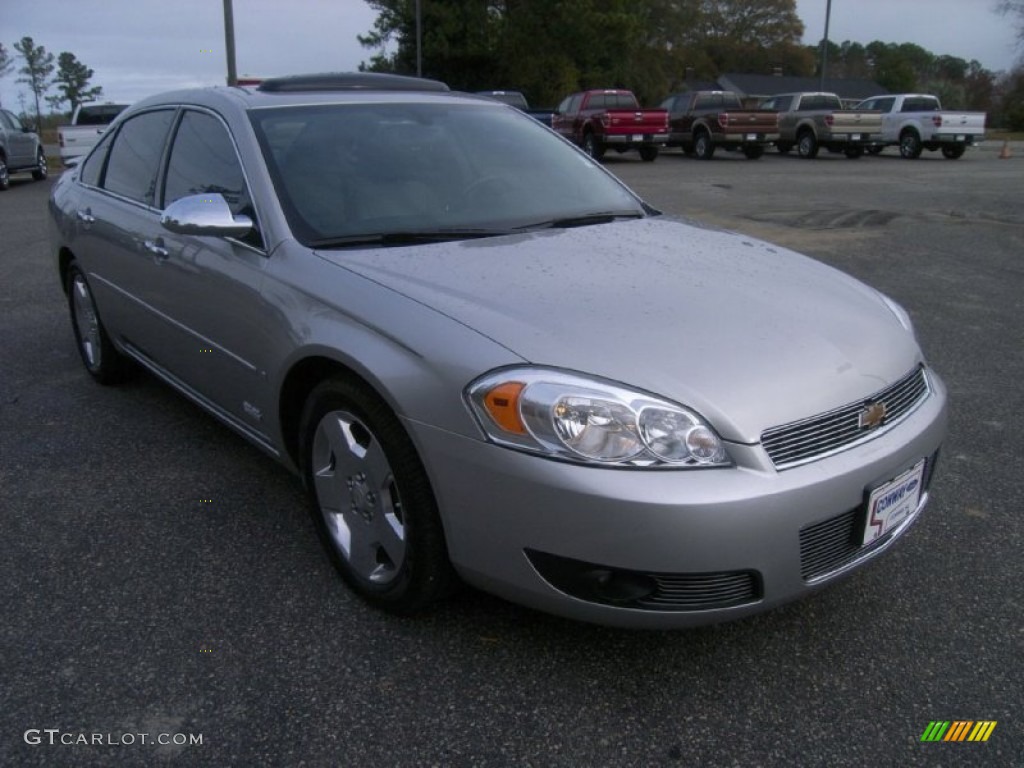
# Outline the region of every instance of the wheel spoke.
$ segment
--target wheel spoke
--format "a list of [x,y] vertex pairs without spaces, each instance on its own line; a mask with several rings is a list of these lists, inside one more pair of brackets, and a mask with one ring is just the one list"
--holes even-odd
[[404,511],[397,496],[397,492],[392,484],[390,489],[383,493],[380,500],[379,512],[374,518],[374,532],[379,543],[396,568],[404,561],[406,548],[404,520]]

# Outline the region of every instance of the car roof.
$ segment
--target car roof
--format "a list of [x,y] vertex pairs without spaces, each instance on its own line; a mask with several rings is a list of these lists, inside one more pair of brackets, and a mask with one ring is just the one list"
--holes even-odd
[[407,103],[411,101],[434,102],[438,101],[463,102],[468,100],[493,104],[493,101],[467,94],[450,91],[447,85],[439,81],[405,76],[374,73],[318,73],[310,75],[299,75],[267,79],[254,86],[213,86],[173,91],[148,97],[133,105],[131,112],[162,106],[185,104],[208,107],[222,111],[244,112],[279,107],[319,104],[385,102]]

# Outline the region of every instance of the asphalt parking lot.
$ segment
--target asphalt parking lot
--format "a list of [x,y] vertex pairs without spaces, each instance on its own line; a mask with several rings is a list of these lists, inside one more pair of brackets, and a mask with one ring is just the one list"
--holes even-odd
[[[609,155],[605,165],[662,210],[795,248],[855,275],[886,292],[910,310],[925,352],[951,389],[951,425],[927,512],[889,555],[805,601],[742,622],[670,633],[623,632],[555,619],[468,590],[426,618],[401,620],[367,608],[345,589],[322,552],[294,477],[152,378],[142,376],[118,390],[95,385],[80,366],[46,240],[46,197],[50,184],[16,180],[0,198],[0,299],[5,333],[0,370],[0,659],[0,765],[435,766],[1024,766],[1024,609],[1020,584],[1024,525],[1024,152],[1002,161],[993,150],[974,150],[957,162],[927,152],[919,161],[902,161],[891,151],[855,161],[827,154],[815,161],[769,155],[756,162],[728,153],[704,163],[670,151],[651,164],[630,155]],[[997,721],[986,743],[921,743],[921,734],[933,720]]]

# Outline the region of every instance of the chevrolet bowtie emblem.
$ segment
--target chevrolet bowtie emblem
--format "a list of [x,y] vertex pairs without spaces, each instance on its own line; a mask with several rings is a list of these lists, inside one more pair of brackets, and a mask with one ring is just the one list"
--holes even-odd
[[872,429],[876,428],[882,424],[887,414],[886,405],[881,402],[868,403],[865,409],[859,413],[859,427],[862,429]]

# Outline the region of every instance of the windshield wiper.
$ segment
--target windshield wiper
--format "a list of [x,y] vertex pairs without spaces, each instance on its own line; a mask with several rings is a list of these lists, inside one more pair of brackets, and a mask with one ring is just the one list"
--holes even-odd
[[381,233],[367,233],[314,240],[308,243],[309,247],[326,249],[371,246],[385,247],[427,243],[445,242],[478,238],[491,237],[510,234],[508,230],[482,229],[437,229],[435,230],[391,232]]
[[534,223],[516,228],[520,231],[528,230],[554,228],[556,229],[580,227],[608,223],[621,219],[630,219],[643,218],[645,214],[639,211],[608,211],[561,218]]

